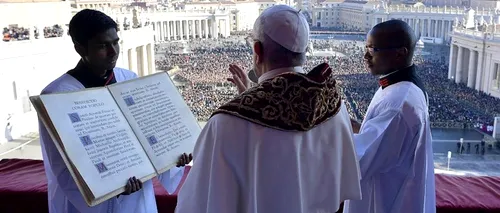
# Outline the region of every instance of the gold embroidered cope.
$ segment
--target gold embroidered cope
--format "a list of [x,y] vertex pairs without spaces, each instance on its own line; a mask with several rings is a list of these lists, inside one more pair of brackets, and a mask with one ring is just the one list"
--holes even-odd
[[331,70],[327,63],[323,63],[312,70],[307,75],[293,72],[284,73],[273,78],[260,83],[256,86],[249,89],[232,100],[217,109],[212,115],[223,113],[238,117],[260,125],[284,131],[306,131],[326,121],[337,114],[341,105],[341,99],[336,86],[336,82],[331,74]]

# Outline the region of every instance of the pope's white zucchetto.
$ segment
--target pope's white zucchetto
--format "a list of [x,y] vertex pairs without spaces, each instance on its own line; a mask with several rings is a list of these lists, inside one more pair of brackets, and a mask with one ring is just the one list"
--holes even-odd
[[[255,29],[257,27],[262,27],[265,34],[275,42],[292,52],[299,53],[306,53],[309,42],[309,25],[304,15],[297,10],[286,5],[275,5],[263,11],[256,21],[254,25],[254,31],[260,29]],[[259,24],[260,21],[263,24]]]

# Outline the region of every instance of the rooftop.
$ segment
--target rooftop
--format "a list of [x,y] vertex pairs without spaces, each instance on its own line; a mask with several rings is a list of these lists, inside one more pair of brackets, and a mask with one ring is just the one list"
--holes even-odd
[[62,2],[65,0],[0,0],[0,3],[35,3],[52,2]]

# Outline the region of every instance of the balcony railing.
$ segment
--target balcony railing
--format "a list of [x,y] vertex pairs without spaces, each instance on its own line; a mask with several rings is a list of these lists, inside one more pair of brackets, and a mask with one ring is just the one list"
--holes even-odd
[[[379,7],[378,12],[399,13],[401,12],[420,13],[445,14],[463,14],[467,13],[465,8],[455,7],[424,7],[402,6],[396,6],[392,5],[384,9],[380,8]],[[486,10],[482,10],[476,9],[475,11],[475,15],[478,16],[482,15],[485,16],[495,15],[495,14],[494,10],[490,9]]]
[[484,39],[490,41],[500,42],[500,29],[497,31],[483,32],[471,29],[461,29],[457,28],[453,30],[453,35],[458,35],[472,38],[479,39]]

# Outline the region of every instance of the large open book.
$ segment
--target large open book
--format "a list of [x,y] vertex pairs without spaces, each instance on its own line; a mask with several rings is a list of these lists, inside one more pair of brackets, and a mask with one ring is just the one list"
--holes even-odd
[[200,128],[194,116],[167,74],[163,72],[115,84],[106,87],[87,89],[74,92],[49,94],[30,97],[31,101],[48,131],[84,198],[89,206],[94,206],[124,192],[127,179],[134,176],[142,181],[148,180],[159,174],[164,172],[175,166],[181,153],[191,153],[200,132]]

